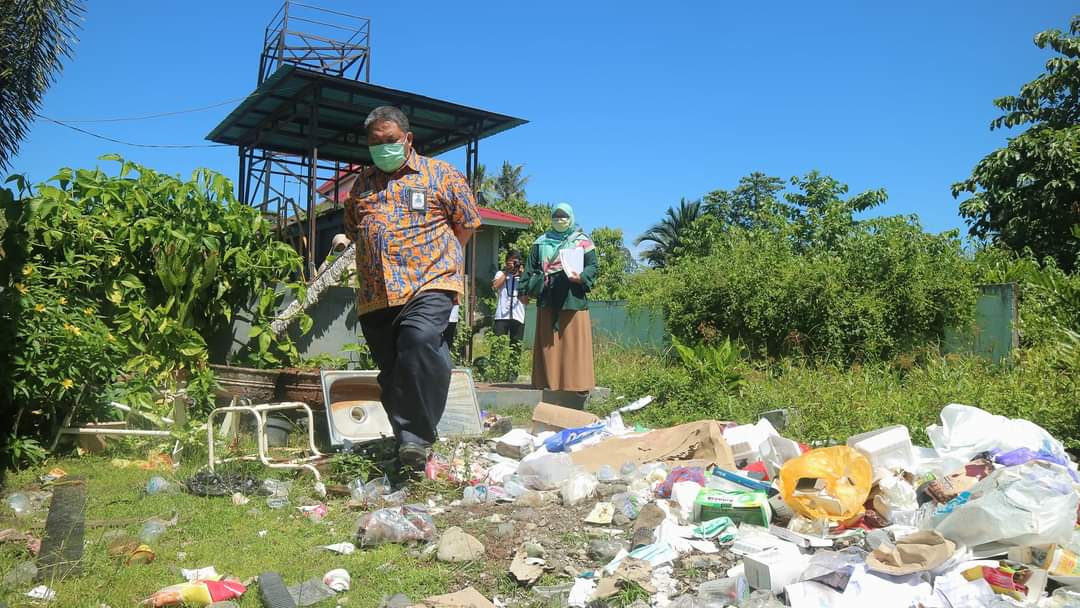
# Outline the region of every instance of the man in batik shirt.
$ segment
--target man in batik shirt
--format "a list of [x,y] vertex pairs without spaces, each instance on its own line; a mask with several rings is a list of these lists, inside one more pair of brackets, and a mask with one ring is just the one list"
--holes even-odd
[[394,430],[401,464],[407,469],[422,470],[446,404],[452,363],[443,336],[451,310],[464,288],[463,248],[481,222],[474,197],[463,175],[449,163],[420,155],[413,148],[413,137],[407,117],[397,108],[385,106],[374,109],[364,122],[369,148],[375,166],[362,170],[345,204],[345,228],[355,243],[358,290],[357,311],[363,335],[378,366],[382,401]]

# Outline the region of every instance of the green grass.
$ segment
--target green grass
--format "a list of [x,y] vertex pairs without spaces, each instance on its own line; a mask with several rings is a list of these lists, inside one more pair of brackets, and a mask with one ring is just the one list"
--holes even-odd
[[[351,606],[375,606],[383,596],[402,592],[415,599],[455,590],[458,568],[436,562],[419,562],[400,544],[363,549],[345,557],[316,547],[353,539],[353,533],[360,513],[346,510],[344,500],[331,500],[329,516],[321,523],[310,522],[294,508],[270,510],[262,498],[252,497],[249,504],[235,507],[229,498],[203,498],[183,493],[146,496],[142,488],[155,472],[113,467],[105,457],[64,458],[47,464],[87,478],[87,521],[118,521],[131,518],[169,517],[175,510],[180,521],[152,545],[158,558],[151,564],[126,566],[108,554],[102,537],[108,529],[120,529],[137,536],[142,523],[120,526],[88,527],[81,575],[45,582],[57,592],[57,606],[135,605],[161,587],[182,582],[178,569],[214,565],[219,572],[247,579],[265,571],[279,571],[290,585],[338,568],[346,568],[352,576],[352,590],[324,603],[333,606],[335,600]],[[28,556],[24,550],[11,543],[0,546],[0,572],[6,572]],[[44,521],[45,511],[15,521],[6,508],[0,527],[30,528],[33,523]],[[8,481],[6,491],[30,486],[45,467],[13,475]],[[0,590],[0,599],[13,607],[32,604],[23,594],[28,588]],[[303,495],[314,496],[309,479],[298,478],[291,494],[294,506]],[[240,599],[240,606],[261,606],[254,587]],[[179,475],[189,474],[194,467],[181,467]]]
[[629,422],[639,422],[655,428],[701,419],[729,420],[744,423],[756,421],[763,411],[786,407],[792,416],[784,435],[805,442],[831,440],[843,442],[848,436],[894,424],[907,425],[914,440],[926,445],[925,426],[939,422],[939,409],[950,403],[962,403],[1012,418],[1025,418],[1042,426],[1071,449],[1080,448],[1080,374],[1057,368],[1040,350],[1026,350],[1006,365],[994,365],[975,357],[924,355],[871,365],[808,364],[789,359],[769,364],[739,364],[747,380],[740,393],[727,392],[722,386],[697,379],[661,355],[600,344],[595,357],[598,383],[612,388],[612,399],[591,408],[599,415],[648,393],[657,397],[653,404],[627,417]]

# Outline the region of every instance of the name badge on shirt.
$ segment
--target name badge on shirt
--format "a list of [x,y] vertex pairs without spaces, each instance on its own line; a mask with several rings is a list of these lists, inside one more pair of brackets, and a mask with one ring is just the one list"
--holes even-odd
[[405,192],[408,202],[410,210],[415,211],[426,211],[426,193],[424,190],[420,189],[407,188]]

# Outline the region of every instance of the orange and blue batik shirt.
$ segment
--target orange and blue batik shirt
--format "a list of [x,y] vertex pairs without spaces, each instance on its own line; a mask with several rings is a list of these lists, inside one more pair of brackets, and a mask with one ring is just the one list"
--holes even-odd
[[453,231],[453,227],[476,229],[480,224],[480,218],[473,194],[461,172],[445,161],[429,158],[412,151],[405,164],[392,175],[368,167],[358,176],[345,203],[345,228],[355,243],[358,293],[357,314],[362,315],[384,308],[404,305],[413,295],[426,290],[442,290],[463,293],[464,275],[462,246]]

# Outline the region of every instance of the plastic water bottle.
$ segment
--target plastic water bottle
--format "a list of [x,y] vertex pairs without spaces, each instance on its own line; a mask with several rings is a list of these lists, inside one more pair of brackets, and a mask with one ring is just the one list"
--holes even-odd
[[609,465],[604,465],[597,471],[596,476],[599,482],[610,482],[617,481],[619,477],[614,468]]
[[154,476],[147,482],[146,491],[148,495],[154,495],[160,493],[173,493],[175,489],[172,484],[162,477],[158,476]]
[[519,497],[529,490],[528,489],[521,479],[515,475],[507,478],[503,481],[503,487],[510,496],[514,498]]
[[153,544],[165,531],[165,526],[158,522],[154,521],[147,521],[142,527],[139,537],[142,542],[146,544]]

